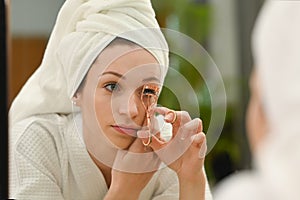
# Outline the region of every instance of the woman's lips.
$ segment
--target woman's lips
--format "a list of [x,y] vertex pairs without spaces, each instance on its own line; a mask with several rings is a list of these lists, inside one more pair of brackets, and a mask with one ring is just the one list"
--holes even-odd
[[138,129],[134,128],[127,127],[123,126],[119,126],[113,125],[112,127],[117,131],[123,134],[124,134],[136,137]]

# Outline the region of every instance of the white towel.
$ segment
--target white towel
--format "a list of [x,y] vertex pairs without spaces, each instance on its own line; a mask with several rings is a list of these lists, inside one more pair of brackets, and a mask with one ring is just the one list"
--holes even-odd
[[35,73],[29,79],[13,102],[10,111],[10,126],[19,121],[28,117],[39,114],[52,113],[58,113],[67,114],[72,112],[71,98],[86,74],[94,60],[105,47],[117,36],[127,39],[136,43],[148,50],[158,61],[162,67],[162,74],[166,75],[168,64],[168,46],[159,28],[150,0],[67,0],[59,12],[57,20],[47,46],[42,63]]

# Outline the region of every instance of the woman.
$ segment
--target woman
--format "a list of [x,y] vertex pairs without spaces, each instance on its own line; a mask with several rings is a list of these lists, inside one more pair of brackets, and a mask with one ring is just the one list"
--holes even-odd
[[[168,50],[166,42],[159,29],[150,1],[137,1],[127,0],[107,1],[91,0],[83,2],[79,0],[67,0],[62,8],[51,36],[41,65],[29,80],[15,100],[10,111],[10,198],[23,199],[192,199],[209,199],[210,195],[203,167],[204,158],[206,149],[205,140],[200,119],[191,119],[188,113],[155,106],[158,92],[147,90],[154,99],[151,105],[147,107],[143,101],[146,86],[154,86],[160,92],[168,65]],[[172,123],[173,135],[171,141],[164,140],[154,113],[162,115],[166,123]]]
[[277,200],[287,199],[292,200],[300,199],[299,187],[300,174],[298,169],[300,162],[299,136],[300,130],[299,122],[300,116],[300,81],[299,77],[300,71],[300,42],[299,38],[300,32],[300,3],[297,1],[275,1],[271,0],[265,2],[254,29],[253,46],[254,59],[256,67],[252,75],[250,83],[251,97],[248,107],[247,122],[248,135],[254,160],[253,166],[253,170],[237,174],[229,178],[218,186],[215,195],[215,199],[229,200],[240,199],[251,199],[264,200],[268,199]]

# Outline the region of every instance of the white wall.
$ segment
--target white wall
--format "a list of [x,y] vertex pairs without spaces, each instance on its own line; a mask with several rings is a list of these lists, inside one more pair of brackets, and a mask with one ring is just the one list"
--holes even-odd
[[209,3],[213,6],[212,27],[209,43],[209,52],[213,59],[217,65],[221,73],[224,80],[228,103],[233,103],[239,101],[238,74],[239,67],[238,50],[238,40],[236,12],[236,0],[210,0]]
[[11,32],[13,36],[37,36],[48,37],[50,34],[56,19],[57,14],[60,8],[64,1],[65,0],[10,0],[11,8],[11,16],[10,18],[11,22],[10,26]]

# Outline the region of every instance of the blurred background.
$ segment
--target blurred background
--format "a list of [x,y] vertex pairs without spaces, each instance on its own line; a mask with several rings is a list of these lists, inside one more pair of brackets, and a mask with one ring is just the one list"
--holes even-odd
[[[224,82],[227,98],[226,118],[222,133],[217,143],[207,156],[206,161],[207,176],[212,187],[226,176],[239,170],[250,168],[251,156],[249,149],[245,128],[245,114],[249,95],[248,80],[253,64],[250,47],[253,24],[264,0],[151,0],[161,27],[173,29],[187,35],[195,40],[203,46],[216,64],[222,76]],[[10,105],[22,86],[39,65],[41,61],[49,36],[55,22],[56,16],[64,0],[29,0],[23,1],[11,0],[8,11],[9,29],[9,62],[8,72],[9,76],[8,105]],[[199,100],[199,107],[205,131],[210,121],[211,113],[210,95],[201,74],[195,73],[194,68],[185,60],[175,55],[171,55],[171,63],[191,84]],[[177,99],[173,98],[171,90],[165,89],[160,98],[159,103],[174,109],[180,109]],[[176,77],[168,77],[166,78],[175,81]]]

